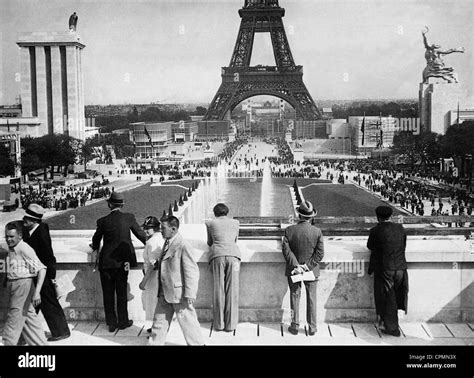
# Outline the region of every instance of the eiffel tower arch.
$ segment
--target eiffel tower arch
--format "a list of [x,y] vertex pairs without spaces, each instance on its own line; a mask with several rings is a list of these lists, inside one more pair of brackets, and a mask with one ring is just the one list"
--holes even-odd
[[[207,111],[204,120],[222,120],[230,117],[230,113],[239,103],[247,98],[259,95],[272,95],[285,100],[296,110],[296,119],[309,120],[321,119],[321,113],[315,104],[303,81],[303,67],[295,65],[282,20],[286,11],[278,5],[278,0],[245,0],[245,5],[239,11],[241,22],[239,31],[229,67],[222,67],[222,82]],[[263,33],[270,33],[276,66],[250,66],[254,37],[256,32]]]

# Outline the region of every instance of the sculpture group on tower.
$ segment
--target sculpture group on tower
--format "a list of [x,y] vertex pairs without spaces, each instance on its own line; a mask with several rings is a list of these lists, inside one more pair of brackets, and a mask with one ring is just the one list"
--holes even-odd
[[453,53],[464,53],[465,50],[464,47],[454,48],[446,50],[442,50],[440,45],[435,44],[429,45],[427,39],[426,35],[429,30],[426,26],[426,30],[422,31],[424,45],[426,50],[425,53],[425,57],[427,64],[423,72],[423,82],[427,83],[429,77],[436,77],[441,78],[445,80],[449,83],[455,82],[456,83],[458,82],[456,74],[451,66],[447,68],[442,58],[443,55],[447,55]]

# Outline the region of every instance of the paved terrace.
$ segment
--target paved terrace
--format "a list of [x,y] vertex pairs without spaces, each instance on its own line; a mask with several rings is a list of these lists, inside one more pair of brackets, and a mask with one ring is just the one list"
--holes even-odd
[[[313,336],[306,336],[306,327],[301,327],[299,335],[292,335],[287,330],[289,324],[277,323],[240,323],[234,333],[218,332],[213,331],[210,323],[201,323],[201,329],[204,336],[206,345],[265,345],[278,346],[299,345],[303,346],[332,345],[336,346],[357,345],[404,345],[455,346],[474,345],[474,323],[431,323],[410,322],[399,324],[403,336],[395,337],[383,334],[375,323],[319,323],[317,335]],[[151,323],[134,322],[133,326],[125,330],[119,330],[113,333],[109,332],[104,322],[83,322],[69,322],[72,333],[70,338],[49,344],[53,346],[70,346],[89,345],[102,346],[125,345],[147,345],[147,330]],[[187,345],[178,323],[174,317],[167,339],[166,345]],[[48,329],[45,322],[44,329]],[[3,333],[3,323],[1,327]]]

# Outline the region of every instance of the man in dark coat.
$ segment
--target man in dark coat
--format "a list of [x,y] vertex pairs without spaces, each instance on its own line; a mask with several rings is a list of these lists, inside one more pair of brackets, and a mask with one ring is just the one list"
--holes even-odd
[[384,333],[398,337],[400,333],[398,321],[398,308],[407,311],[408,282],[407,265],[405,256],[406,242],[407,238],[402,224],[391,223],[392,208],[387,206],[380,206],[375,209],[378,222],[377,226],[373,227],[370,231],[367,247],[371,250],[370,262],[368,272],[370,274],[374,273],[374,296],[377,315],[380,316],[381,320],[384,323],[385,329],[380,330]]
[[[113,192],[108,200],[108,205],[111,211],[109,215],[99,219],[97,222],[97,228],[92,240],[92,249],[97,252],[103,237],[103,246],[99,255],[99,268],[103,294],[104,307],[106,320],[110,332],[114,332],[117,328],[124,329],[132,325],[133,321],[128,319],[127,300],[127,286],[128,272],[131,267],[137,266],[136,254],[132,243],[130,231],[145,245],[146,239],[146,235],[137,222],[134,215],[130,213],[125,213],[120,210],[124,204],[124,199],[121,193]],[[117,314],[115,311],[115,294],[117,297]]]
[[292,275],[313,271],[315,280],[304,280],[307,296],[307,321],[309,325],[309,335],[312,336],[317,332],[316,299],[317,278],[319,277],[319,263],[322,259],[324,255],[324,249],[323,238],[321,230],[310,223],[311,218],[315,216],[317,212],[313,209],[313,205],[308,201],[303,201],[297,209],[299,216],[299,222],[285,229],[282,245],[282,250],[286,263],[286,268],[285,275],[287,276],[290,293],[290,303],[292,314],[291,324],[287,331],[297,336],[299,327],[299,307],[301,291],[301,282],[293,282]]
[[70,337],[70,332],[64,312],[58,301],[55,288],[56,278],[56,259],[53,252],[50,234],[48,225],[41,220],[45,211],[39,204],[30,204],[26,210],[23,222],[25,229],[24,236],[24,240],[35,252],[39,259],[47,268],[46,275],[41,291],[41,303],[36,309],[37,312],[41,310],[51,332],[51,335],[47,341],[57,341]]

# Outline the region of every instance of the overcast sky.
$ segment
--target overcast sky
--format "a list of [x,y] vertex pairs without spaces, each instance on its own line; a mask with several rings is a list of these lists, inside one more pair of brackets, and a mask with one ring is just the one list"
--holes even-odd
[[[229,65],[240,24],[238,9],[243,6],[244,0],[192,0],[184,1],[138,0],[0,0],[0,104],[13,104],[20,91],[20,85],[15,80],[15,74],[20,71],[19,50],[15,42],[20,33],[32,31],[67,31],[69,15],[76,10],[78,18],[77,32],[86,46],[83,52],[83,63],[86,104],[142,103],[210,102],[221,83],[220,67]],[[419,0],[415,1],[365,0],[280,0],[280,5],[286,9],[284,22],[295,63],[304,67],[304,81],[314,100],[343,99],[417,98],[419,85],[425,62],[421,31],[425,25],[429,25],[428,41],[449,48],[465,46],[465,54],[450,54],[445,59],[446,64],[455,68],[461,83],[472,91],[474,87],[473,68],[473,49],[474,1]],[[251,64],[274,64],[269,34],[256,35]]]

